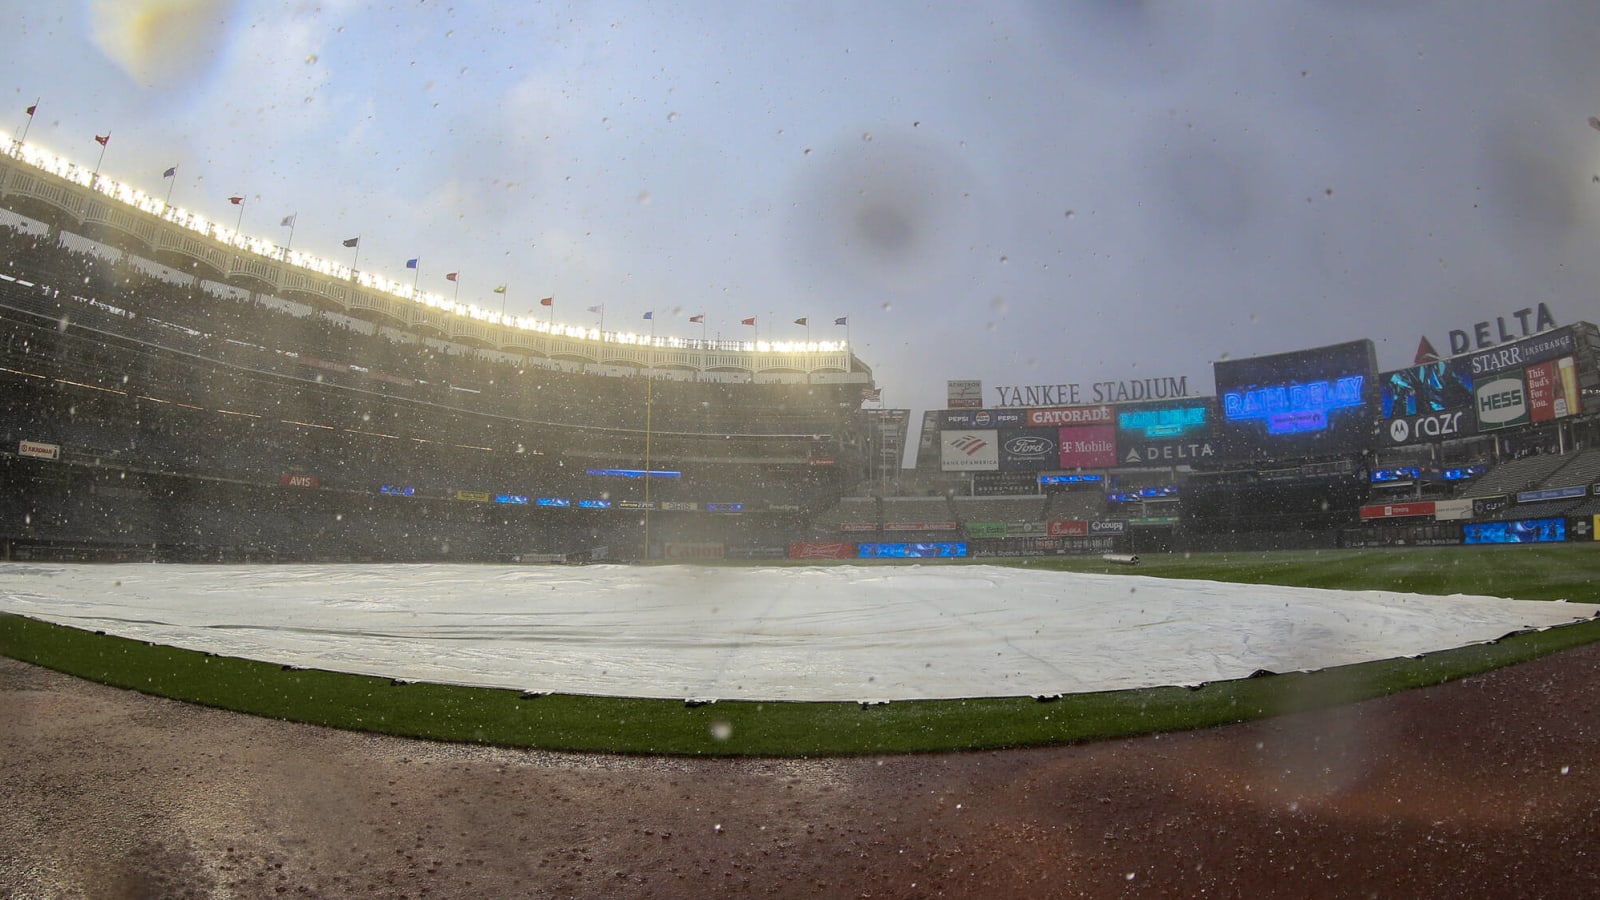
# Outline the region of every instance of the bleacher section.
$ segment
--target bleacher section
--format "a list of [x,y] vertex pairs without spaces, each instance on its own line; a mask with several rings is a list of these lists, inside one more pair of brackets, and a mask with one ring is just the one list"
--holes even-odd
[[992,522],[1010,523],[1043,521],[1046,517],[1046,499],[1039,497],[986,498],[956,496],[951,499],[956,520],[962,526],[970,522]]
[[1546,479],[1571,461],[1572,457],[1553,454],[1540,454],[1501,463],[1462,489],[1461,497],[1482,497],[1500,494],[1511,494],[1534,489]]
[[[111,252],[87,238],[0,227],[0,476],[9,488],[0,504],[0,539],[7,553],[23,547],[134,546],[157,558],[504,559],[527,555],[600,553],[625,558],[689,543],[715,543],[733,553],[773,553],[859,479],[865,469],[858,385],[797,380],[735,383],[681,369],[597,376],[569,363],[462,344],[184,275],[161,263]],[[49,461],[19,456],[22,441],[60,448]]]
[[1097,519],[1106,515],[1106,505],[1104,495],[1096,491],[1071,491],[1050,494],[1045,515],[1048,519],[1087,520]]

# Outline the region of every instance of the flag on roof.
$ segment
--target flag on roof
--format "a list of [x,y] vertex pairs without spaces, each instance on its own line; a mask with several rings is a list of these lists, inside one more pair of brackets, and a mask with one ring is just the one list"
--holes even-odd
[[230,196],[228,199],[231,204],[236,205],[242,205],[246,199],[242,196]]
[[757,317],[750,317],[742,320],[740,324],[750,326],[755,326],[757,321]]
[[549,307],[553,307],[553,301],[554,299],[553,296],[542,298],[539,302],[541,306]]
[[353,238],[347,239],[342,242],[344,247],[349,248],[353,248],[358,247],[360,239],[358,236]]
[[27,106],[26,110],[26,114],[31,117],[35,114],[37,108],[37,104]]
[[406,260],[405,267],[409,269],[414,269],[418,268],[419,258],[414,258]]
[[808,326],[808,317],[801,317],[794,320],[794,324],[804,326]]
[[646,311],[643,315],[643,319],[648,320],[653,320],[653,311]]
[[1440,359],[1436,350],[1426,336],[1423,336],[1418,346],[1414,360],[1414,365],[1420,365],[1428,362],[1437,361]]
[[588,312],[595,313],[597,314],[603,312],[603,303],[602,305],[592,306],[586,308]]
[[175,176],[177,167],[173,166],[165,170],[162,177],[165,178],[170,178]]
[[848,326],[848,317],[839,317],[834,320],[834,325],[839,326]]
[[862,391],[863,400],[870,401],[881,401],[882,388],[864,388]]
[[291,215],[284,217],[281,222],[281,227],[292,227],[294,226],[297,214],[291,214]]
[[689,317],[688,321],[692,323],[704,323],[705,315],[704,314],[697,315]]
[[458,278],[459,272],[451,272],[447,273],[445,277],[447,281],[453,282],[457,282]]
[[105,135],[96,135],[93,139],[103,147],[108,146],[110,135],[109,133]]
[[493,293],[502,294],[507,293],[507,284],[501,284],[493,288]]

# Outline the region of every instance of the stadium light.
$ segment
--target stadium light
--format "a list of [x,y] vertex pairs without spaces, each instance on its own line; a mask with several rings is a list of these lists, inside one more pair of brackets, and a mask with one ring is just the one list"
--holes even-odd
[[[707,343],[675,337],[644,336],[633,332],[605,333],[596,328],[554,324],[531,316],[510,317],[415,288],[384,276],[351,268],[305,252],[284,248],[269,240],[243,234],[183,208],[171,206],[133,186],[102,177],[68,159],[36,145],[14,142],[0,151],[36,169],[104,195],[167,222],[230,247],[333,279],[354,281],[358,286],[449,313],[518,330],[595,342],[677,349],[699,348]],[[833,353],[848,350],[844,342],[718,341],[714,343],[719,349],[760,354]]]

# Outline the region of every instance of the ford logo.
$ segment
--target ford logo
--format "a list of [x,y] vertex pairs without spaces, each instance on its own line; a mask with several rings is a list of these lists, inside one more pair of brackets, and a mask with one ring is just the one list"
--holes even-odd
[[1007,453],[1015,455],[1042,455],[1053,451],[1053,443],[1047,439],[1039,437],[1026,436],[1013,438],[1006,442],[1004,446]]

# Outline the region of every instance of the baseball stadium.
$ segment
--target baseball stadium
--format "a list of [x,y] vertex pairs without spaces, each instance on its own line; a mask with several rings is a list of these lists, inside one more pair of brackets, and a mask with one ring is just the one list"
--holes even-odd
[[[1594,849],[1593,771],[1600,593],[1600,328],[1524,309],[1466,351],[1383,373],[1370,339],[1215,362],[1212,385],[1122,385],[1112,392],[1160,399],[1067,404],[1053,386],[986,391],[953,371],[946,409],[883,409],[871,366],[847,341],[764,342],[605,330],[467,305],[359,266],[359,237],[345,244],[351,265],[240,232],[25,142],[0,157],[0,642],[6,679],[93,708],[233,734],[233,750],[172,765],[185,777],[217,780],[254,747],[286,741],[352,759],[342,741],[368,739],[385,768],[425,759],[439,797],[462,789],[493,806],[481,777],[516,752],[548,769],[585,757],[653,811],[627,827],[649,837],[651,862],[599,874],[579,836],[551,857],[572,864],[574,893],[680,896],[734,887],[775,851],[790,895],[915,895],[909,868],[884,883],[869,865],[807,880],[810,840],[872,858],[871,839],[785,830],[773,847],[749,839],[767,827],[732,808],[701,824],[694,793],[781,777],[806,804],[892,809],[858,766],[889,767],[956,842],[919,851],[939,892],[1049,895],[1053,835],[1019,820],[978,840],[952,823],[983,802],[1138,807],[1138,827],[1162,830],[1162,813],[1133,784],[1170,751],[1186,759],[1154,777],[1167,791],[1193,777],[1230,785],[1168,822],[1195,847],[1208,820],[1281,833],[1285,856],[1316,861],[1319,843],[1389,841],[1361,804],[1447,802],[1410,793],[1396,758],[1445,754],[1438,733],[1484,757],[1439,757],[1477,823],[1449,858],[1481,853],[1505,830]],[[515,891],[501,845],[465,812],[450,850],[397,849],[413,878],[466,864],[501,872],[488,891]],[[231,846],[201,867],[170,859],[103,895],[173,895],[228,883]],[[1138,863],[1134,837],[1074,818],[1130,874],[1092,894],[1177,876],[1211,851]],[[1047,801],[1003,774],[1009,757],[1050,767],[1101,756],[1101,781],[1058,778]],[[395,863],[327,852],[323,865],[388,873],[389,883],[294,876],[328,895],[397,893]],[[271,891],[272,841],[237,832],[258,855],[236,896]],[[1451,815],[1434,807],[1385,822],[1411,847]],[[1557,737],[1474,736],[1473,708]],[[529,807],[591,801],[572,779]],[[1569,864],[1548,861],[1544,888],[1581,882]],[[38,737],[57,727],[14,706],[7,716]],[[1344,888],[1416,884],[1389,870]],[[738,828],[747,841],[718,860],[716,840]],[[1447,721],[1426,740],[1406,731],[1425,716]],[[1283,800],[1243,801],[1252,781]],[[583,816],[550,812],[578,835]],[[363,781],[344,768],[315,779]]]

